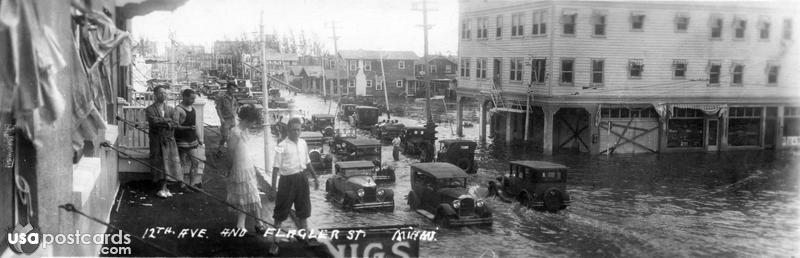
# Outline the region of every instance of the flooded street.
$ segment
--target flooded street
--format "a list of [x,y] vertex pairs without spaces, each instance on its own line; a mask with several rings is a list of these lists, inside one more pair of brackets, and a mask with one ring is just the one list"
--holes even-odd
[[[487,181],[508,172],[507,160],[528,159],[553,161],[570,167],[567,188],[573,201],[571,206],[556,214],[537,212],[520,207],[518,203],[505,203],[495,200],[487,201],[494,211],[494,226],[440,229],[435,242],[422,242],[421,256],[512,257],[544,256],[595,257],[613,256],[634,257],[716,256],[790,256],[800,254],[800,194],[798,172],[798,156],[790,152],[758,151],[735,151],[716,153],[689,153],[591,156],[583,154],[558,154],[546,158],[539,153],[504,149],[498,144],[489,144],[478,149],[479,170],[469,179],[472,185],[486,186]],[[410,210],[404,198],[410,190],[408,165],[418,160],[403,157],[397,162],[391,160],[391,146],[383,146],[383,162],[396,167],[397,181],[390,187],[395,191],[395,212],[363,212],[345,211],[325,200],[324,182],[331,174],[320,176],[320,189],[311,191],[312,215],[309,221],[311,228],[400,224],[415,224],[432,227],[432,222]],[[294,105],[308,114],[335,112],[336,103],[326,103],[320,97],[297,94]],[[205,112],[206,120],[211,125],[218,124],[213,102],[208,102]],[[438,140],[453,138],[449,124],[438,124]],[[475,127],[464,129],[465,138],[478,140],[478,125],[474,120]],[[407,125],[420,123],[416,118],[392,116]],[[262,137],[251,142],[253,150],[264,150]],[[254,151],[254,159],[263,160],[263,151]]]

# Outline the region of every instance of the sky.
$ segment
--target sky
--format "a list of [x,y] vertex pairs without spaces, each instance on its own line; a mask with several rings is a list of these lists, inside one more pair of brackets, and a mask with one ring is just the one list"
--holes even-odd
[[[155,12],[132,19],[132,32],[134,39],[144,38],[156,41],[168,41],[170,31],[174,32],[176,40],[187,45],[202,44],[209,50],[215,40],[231,40],[246,37],[251,40],[258,36],[261,10],[264,12],[265,33],[288,34],[290,30],[297,34],[302,30],[309,38],[315,33],[328,51],[333,52],[332,24],[335,23],[339,50],[363,49],[368,50],[410,50],[422,57],[424,50],[424,40],[422,26],[422,12],[413,10],[414,1],[408,0],[189,0],[186,4],[171,12]],[[458,41],[458,0],[428,0],[429,9],[436,9],[428,13],[428,23],[434,25],[429,32],[429,54],[456,54]]]

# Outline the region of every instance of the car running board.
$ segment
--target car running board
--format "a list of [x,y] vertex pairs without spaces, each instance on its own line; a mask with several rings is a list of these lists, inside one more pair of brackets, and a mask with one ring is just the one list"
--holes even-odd
[[434,219],[434,215],[427,211],[422,209],[417,209],[416,212],[428,218],[429,219],[433,220]]

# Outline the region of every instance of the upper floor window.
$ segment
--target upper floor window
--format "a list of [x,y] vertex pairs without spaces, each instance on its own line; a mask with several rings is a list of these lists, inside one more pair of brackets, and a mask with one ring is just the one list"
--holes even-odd
[[644,64],[642,59],[631,59],[628,64],[629,68],[629,77],[632,78],[641,78],[642,76]]
[[433,74],[437,73],[437,67],[439,67],[435,64],[431,64],[430,66],[429,64],[429,73]]
[[446,64],[445,67],[445,73],[452,73],[452,65],[448,64]]
[[511,58],[510,61],[510,80],[513,81],[521,81],[522,79],[523,59],[521,58]]
[[402,61],[398,61],[398,69],[405,69],[406,65],[405,66],[405,61],[401,60]]
[[779,67],[780,66],[774,65],[768,65],[767,72],[768,70],[768,84],[777,84],[778,79]]
[[470,59],[468,58],[463,58],[461,59],[460,70],[460,76],[463,77],[470,77]]
[[577,16],[577,10],[571,9],[566,9],[562,10],[561,22],[563,27],[563,34],[568,35],[574,35],[575,33],[575,27]]
[[599,84],[603,84],[604,80],[604,60],[600,59],[592,59],[592,68],[591,83],[595,85]]
[[532,35],[546,35],[546,16],[547,12],[544,10],[540,11],[535,11],[532,16],[533,18],[532,31]]
[[768,17],[762,17],[759,22],[759,35],[760,39],[769,39],[770,35],[770,26],[771,24]]
[[512,22],[511,35],[512,37],[517,36],[522,36],[524,35],[523,16],[525,16],[521,13],[517,13],[512,15]]
[[532,61],[531,76],[531,82],[534,83],[544,83],[545,81],[546,69],[546,59],[533,59]]
[[496,36],[497,38],[501,38],[502,37],[503,21],[503,17],[502,15],[498,15],[496,18]]
[[488,36],[488,18],[484,17],[482,18],[478,18],[477,20],[478,24],[477,25],[476,38],[481,39],[486,39]]
[[476,61],[476,78],[483,79],[487,78],[486,77],[487,69],[487,59],[485,58],[478,58]]
[[673,60],[673,78],[676,79],[685,79],[686,77],[686,72],[688,67],[688,63],[687,60],[683,59],[675,59],[677,60]]
[[721,17],[714,15],[713,14],[710,20],[711,35],[710,35],[712,39],[720,39],[721,37],[723,24],[723,20]]
[[746,24],[747,23],[745,19],[738,17],[734,19],[733,28],[734,26],[734,39],[744,39],[745,34]]
[[792,20],[790,19],[784,19],[783,26],[783,39],[787,40],[791,40],[792,38]]
[[571,84],[573,83],[574,67],[574,59],[569,58],[571,59],[562,59],[561,62],[561,76],[560,82],[563,84]]
[[720,81],[721,63],[721,61],[710,61],[708,66],[709,84],[710,85],[719,85]]
[[357,61],[353,60],[352,60],[349,62],[350,66],[350,70],[353,71],[357,70],[358,66],[358,65]]
[[404,85],[403,80],[397,80],[396,83],[396,88],[402,88]]
[[689,22],[689,15],[686,13],[678,13],[675,18],[676,32],[685,32],[688,30]]
[[364,70],[367,71],[372,71],[372,61],[364,61]]
[[744,64],[734,63],[731,68],[731,84],[734,86],[741,86],[743,82],[743,78]]
[[329,60],[329,69],[335,69],[336,67],[336,61],[332,59],[333,60]]
[[631,29],[636,31],[640,31],[643,30],[644,21],[645,19],[645,15],[643,12],[639,11],[637,12],[632,12],[630,17],[631,21]]
[[350,80],[348,84],[348,87],[352,88],[355,87],[355,84],[353,80]]
[[593,26],[593,35],[596,36],[605,36],[606,34],[606,20],[607,12],[600,10],[594,10],[593,12],[591,21]]
[[383,90],[385,85],[384,86],[384,82],[382,78],[381,80],[376,80],[376,90]]
[[462,20],[461,29],[461,39],[470,39],[471,37],[471,19],[464,19]]
[[366,86],[367,88],[371,88],[372,86],[372,82],[374,81],[370,80],[366,80]]

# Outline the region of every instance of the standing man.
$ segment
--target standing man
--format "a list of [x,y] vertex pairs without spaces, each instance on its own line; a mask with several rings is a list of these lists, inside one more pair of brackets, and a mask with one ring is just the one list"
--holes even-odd
[[299,118],[291,118],[288,123],[288,138],[280,142],[275,149],[275,154],[272,177],[272,186],[276,186],[277,176],[280,174],[275,206],[273,216],[276,228],[280,228],[282,223],[288,216],[294,204],[298,220],[297,223],[299,228],[308,229],[307,220],[311,213],[310,194],[307,176],[302,172],[309,171],[314,180],[315,189],[318,189],[318,179],[313,167],[310,163],[307,144],[304,140],[299,138],[302,125]]
[[204,148],[202,139],[198,137],[199,133],[196,126],[197,118],[197,112],[193,106],[197,95],[195,91],[191,89],[186,89],[181,92],[182,102],[178,105],[176,109],[178,116],[178,125],[175,132],[175,138],[180,158],[182,170],[181,171],[182,175],[190,174],[189,184],[202,189],[203,164],[199,161],[205,158]]
[[153,181],[157,183],[160,188],[156,195],[163,198],[171,197],[172,193],[167,189],[167,181],[177,181],[182,180],[178,150],[174,136],[175,129],[178,125],[177,121],[178,119],[175,109],[166,105],[166,86],[161,85],[154,88],[154,103],[145,108],[145,113],[149,127],[150,164],[161,171],[151,168],[151,172],[155,175]]
[[225,146],[229,132],[236,124],[236,120],[235,116],[236,112],[236,100],[234,96],[236,86],[232,83],[228,83],[226,92],[221,94],[215,99],[216,109],[218,115],[220,119],[220,132],[221,136],[218,147],[219,148],[217,154],[221,155]]

